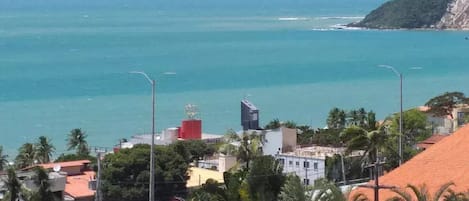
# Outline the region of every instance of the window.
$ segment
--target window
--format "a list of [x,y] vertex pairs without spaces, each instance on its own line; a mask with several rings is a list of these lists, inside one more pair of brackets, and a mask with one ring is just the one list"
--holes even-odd
[[293,161],[289,161],[289,165],[292,166],[293,165]]
[[308,161],[305,161],[304,164],[304,168],[309,168],[310,166]]
[[314,162],[313,167],[316,172],[318,169],[318,163],[316,162]]
[[304,179],[303,181],[304,185],[309,185],[309,181],[311,180],[308,179]]
[[296,161],[296,166],[299,166],[299,161]]
[[285,160],[281,158],[277,160],[279,161],[279,163],[283,166],[285,162]]

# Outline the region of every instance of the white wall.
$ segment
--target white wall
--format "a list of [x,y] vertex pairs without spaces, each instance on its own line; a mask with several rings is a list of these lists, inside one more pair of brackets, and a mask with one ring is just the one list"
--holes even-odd
[[[277,159],[284,160],[283,171],[285,173],[293,173],[300,177],[300,180],[304,182],[306,178],[309,179],[309,185],[314,185],[314,181],[320,178],[325,178],[325,160],[319,158],[301,157],[289,155],[285,155],[279,154],[281,155],[277,155]],[[309,167],[305,167],[305,162],[309,163]]]

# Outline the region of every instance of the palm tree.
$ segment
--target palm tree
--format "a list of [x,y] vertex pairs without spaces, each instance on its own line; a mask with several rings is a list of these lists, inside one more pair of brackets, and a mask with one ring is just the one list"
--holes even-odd
[[[455,184],[452,181],[447,183],[443,184],[435,193],[432,198],[430,195],[425,185],[423,185],[419,187],[409,184],[405,187],[411,189],[411,191],[415,196],[416,200],[415,201],[438,201],[448,192],[449,188]],[[391,190],[399,195],[395,196],[389,199],[390,200],[399,200],[410,201],[414,201],[412,196],[412,195],[402,189],[393,189]]]
[[40,136],[35,146],[36,152],[36,157],[39,163],[48,163],[51,161],[52,153],[55,152],[55,147],[51,144],[49,139],[44,136]]
[[463,193],[461,192],[456,192],[451,189],[448,189],[446,194],[443,196],[445,198],[442,200],[447,201],[469,201],[469,199],[468,192]]
[[31,201],[47,201],[54,200],[53,195],[53,194],[50,189],[51,185],[49,181],[49,176],[46,170],[40,167],[35,167],[34,170],[35,174],[33,178],[34,183],[38,188],[38,190],[32,194],[31,199]]
[[368,162],[372,162],[376,160],[378,152],[384,150],[382,149],[386,149],[393,150],[387,143],[389,136],[384,132],[384,128],[382,127],[377,130],[371,131],[369,132],[362,128],[356,126],[352,126],[345,129],[341,134],[340,138],[345,144],[347,148],[345,153],[350,153],[353,151],[361,150],[364,151],[363,156],[367,156]]
[[22,186],[20,182],[17,177],[16,173],[14,169],[10,167],[7,171],[7,176],[8,174],[7,180],[4,181],[5,185],[5,186],[7,189],[7,196],[6,194],[4,200],[15,201],[16,201],[20,198],[22,189]]
[[306,201],[306,197],[304,188],[299,177],[293,174],[291,174],[286,177],[286,180],[284,184],[281,188],[281,191],[278,197],[279,197],[278,201]]
[[36,155],[34,145],[31,143],[24,143],[19,149],[17,157],[15,159],[15,163],[18,168],[22,168],[33,165],[35,163]]
[[346,193],[342,193],[341,189],[335,185],[335,184],[324,179],[321,179],[317,180],[312,192],[316,192],[311,195],[311,200],[314,201],[368,201],[369,199],[364,194],[360,193],[355,194],[351,197],[350,198],[351,192],[350,194],[351,189],[349,189]]
[[[238,160],[246,165],[246,168],[249,168],[249,163],[250,165],[251,160],[258,156],[262,155],[262,146],[265,142],[265,138],[263,134],[258,134],[255,132],[249,134],[245,132],[240,136],[231,130],[225,135],[225,139],[226,145],[222,146],[226,151],[226,153],[236,155]],[[232,143],[239,144],[239,146],[235,149]]]
[[0,171],[3,171],[8,164],[8,159],[7,161],[8,155],[4,155],[3,152],[3,146],[0,145]]
[[78,128],[71,130],[69,135],[68,142],[68,150],[76,149],[77,156],[78,155],[82,156],[85,155],[89,155],[88,144],[86,140],[87,134],[80,129],[81,128]]

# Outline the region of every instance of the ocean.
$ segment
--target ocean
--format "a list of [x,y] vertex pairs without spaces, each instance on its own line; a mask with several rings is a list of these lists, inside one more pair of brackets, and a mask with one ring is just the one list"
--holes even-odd
[[35,141],[38,136],[44,135],[50,138],[59,153],[66,151],[66,136],[72,128],[81,128],[87,132],[89,145],[110,147],[118,143],[118,139],[151,132],[151,85],[141,76],[127,73],[131,71],[144,71],[157,81],[156,130],[178,126],[185,117],[184,105],[197,104],[205,133],[223,134],[229,129],[240,130],[240,100],[248,97],[260,110],[260,118],[262,126],[274,118],[284,121],[290,120],[317,128],[324,127],[328,111],[333,107],[348,109],[364,108],[375,111],[381,119],[399,110],[399,78],[391,71],[377,66],[383,64],[392,65],[404,75],[404,109],[422,105],[430,98],[447,91],[460,91],[468,93],[469,60],[467,56],[469,49],[468,32],[458,31],[356,30],[335,29],[334,25],[356,21],[381,4],[383,0],[161,0],[92,0],[2,0],[0,5],[0,144],[11,157],[22,143]]

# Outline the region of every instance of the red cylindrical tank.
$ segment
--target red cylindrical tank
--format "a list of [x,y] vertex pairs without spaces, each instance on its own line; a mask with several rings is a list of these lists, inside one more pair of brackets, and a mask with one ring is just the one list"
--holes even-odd
[[180,137],[183,139],[201,139],[202,135],[202,121],[200,120],[191,119],[189,120],[183,120],[182,123],[180,131]]

